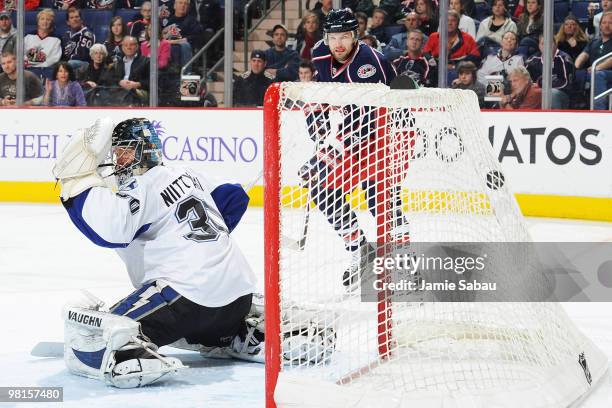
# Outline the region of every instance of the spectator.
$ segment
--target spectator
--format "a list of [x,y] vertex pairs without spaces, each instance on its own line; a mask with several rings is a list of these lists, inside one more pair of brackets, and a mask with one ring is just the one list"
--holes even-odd
[[514,21],[508,16],[505,4],[505,0],[494,0],[492,3],[492,15],[486,18],[480,23],[476,39],[479,45],[480,49],[482,55],[488,55],[497,52],[502,43],[502,39],[506,32],[512,32],[517,33],[517,27]]
[[[1,53],[0,62],[3,72],[0,76],[0,106],[10,106],[15,105],[16,95],[16,83],[17,79],[16,62],[15,53],[6,51]],[[36,104],[38,99],[42,94],[42,85],[38,77],[29,71],[24,71],[24,77],[25,91],[24,104],[29,105]]]
[[508,76],[511,86],[511,93],[508,95],[498,94],[497,96],[501,97],[500,105],[502,109],[514,110],[519,109],[541,109],[542,93],[540,88],[532,82],[530,75],[526,68],[523,66],[518,66],[509,71]]
[[52,35],[54,24],[54,12],[50,9],[44,9],[37,13],[37,27],[36,32],[25,36],[24,41],[24,49],[26,61],[26,65],[28,69],[38,75],[47,78],[52,78],[53,70],[53,66],[60,60],[62,53],[61,43],[60,39]]
[[265,70],[266,64],[266,52],[259,50],[255,50],[251,53],[250,64],[250,69],[241,75],[235,78],[233,93],[235,106],[262,106],[265,93],[268,87],[273,81],[274,77]]
[[6,11],[0,11],[0,54],[5,52],[9,52],[14,53],[16,42],[16,29],[13,27],[10,12]]
[[45,92],[43,104],[47,106],[86,106],[86,103],[83,91],[80,85],[76,80],[73,67],[64,61],[60,61],[55,67],[53,75],[54,80],[47,80],[45,84]]
[[[556,45],[553,40],[552,49],[553,60],[552,81],[552,102],[551,107],[554,109],[566,109],[569,105],[569,95],[574,79],[574,66],[571,57],[566,53],[557,49]],[[533,81],[540,87],[542,87],[543,57],[545,47],[543,34],[539,39],[539,52],[528,58],[525,64]]]
[[570,15],[565,18],[563,25],[559,29],[558,33],[555,36],[555,40],[559,49],[570,55],[570,56],[574,62],[580,53],[588,43],[588,38],[582,29],[576,17]]
[[[599,29],[601,18],[606,11],[612,11],[612,0],[601,0],[600,7],[596,8],[597,4],[596,2],[591,2],[587,8],[589,19],[587,29],[592,38],[598,38],[600,35]],[[601,10],[599,13],[595,14],[596,10]]]
[[469,34],[474,38],[476,38],[476,28],[474,20],[470,17],[468,15],[464,14],[463,7],[461,0],[450,0],[449,5],[449,10],[453,10],[457,12],[460,16],[459,27],[460,30]]
[[365,13],[359,12],[355,13],[354,14],[354,15],[358,23],[357,38],[360,40],[364,38],[366,36],[368,20],[368,16]]
[[110,72],[110,68],[106,62],[108,55],[107,48],[101,44],[94,44],[90,49],[90,56],[91,62],[81,76],[81,86],[86,94],[100,85],[111,85]]
[[129,36],[125,36],[122,43],[122,49],[124,56],[118,63],[116,69],[116,75],[119,80],[117,84],[124,90],[123,95],[123,101],[129,105],[143,105],[148,101],[149,77],[149,59],[139,54],[139,48],[137,40],[133,37]]
[[314,81],[315,68],[313,64],[308,60],[304,60],[299,64],[298,79],[299,82],[310,82]]
[[107,38],[104,42],[105,47],[107,52],[107,58],[108,62],[117,61],[123,57],[122,47],[122,43],[123,39],[127,34],[127,29],[125,25],[121,16],[113,16],[110,22],[109,28],[109,32]]
[[140,9],[140,15],[135,17],[129,24],[128,22],[129,35],[134,37],[138,39],[139,43],[141,43],[145,40],[146,34],[145,28],[150,24],[151,20],[152,9],[152,5],[150,1],[144,1]]
[[476,79],[475,73],[477,69],[476,65],[470,61],[463,61],[458,64],[457,68],[458,78],[453,81],[451,85],[453,89],[471,90],[477,94],[479,106],[483,108],[484,102],[485,91],[485,86]]
[[[480,63],[480,55],[475,40],[469,34],[461,32],[458,28],[459,14],[453,10],[449,10],[447,19],[448,41],[447,50],[448,48],[448,82],[451,83],[456,77],[456,73],[455,69],[457,64],[462,61],[472,61],[475,65]],[[437,60],[439,55],[439,32],[433,32],[424,48],[423,52]]]
[[543,13],[541,0],[526,0],[526,7],[520,17],[517,27],[520,40],[519,47],[519,52],[527,56],[533,55],[538,50],[538,38],[543,32]]
[[[158,54],[157,58],[158,64],[158,68],[161,70],[165,69],[169,65],[171,57],[171,44],[166,40],[162,38],[161,32],[159,33],[158,48]],[[151,27],[149,24],[146,29],[146,40],[141,43],[140,47],[142,56],[150,58],[150,43]]]
[[380,46],[380,45],[377,39],[374,35],[368,34],[361,40],[365,43],[374,49],[379,50]]
[[69,28],[62,37],[63,59],[74,69],[78,69],[89,63],[89,50],[95,42],[95,35],[90,29],[83,25],[79,9],[74,7],[70,7],[67,12],[66,17],[67,24]]
[[431,86],[432,70],[426,57],[422,54],[422,50],[424,42],[424,36],[422,32],[416,29],[408,31],[406,51],[405,55],[400,57],[393,61],[393,65],[395,66],[398,76],[408,76],[414,80],[419,86]]
[[[412,30],[418,30],[420,22],[418,15],[414,12],[408,12],[401,21],[404,23],[405,31],[399,33],[394,35],[384,49],[383,52],[386,58],[390,61],[392,61],[404,54],[407,48],[407,41],[408,33]],[[422,43],[425,44],[429,38],[421,33],[422,35]]]
[[298,74],[298,69],[300,60],[297,52],[286,47],[288,32],[285,26],[281,24],[278,24],[273,27],[272,33],[273,39],[273,46],[266,50],[266,72],[272,76],[276,82],[287,81],[296,81]]
[[311,60],[311,49],[318,41],[322,39],[319,28],[319,24],[317,15],[310,11],[306,11],[303,16],[301,23],[297,31],[297,42],[296,49],[299,55],[302,59]]
[[375,36],[380,43],[385,44],[391,40],[387,36],[385,30],[388,25],[387,20],[388,15],[386,11],[380,8],[376,8],[373,13],[371,23],[368,34]]
[[[0,10],[9,11],[16,10],[17,2],[16,0],[0,0]],[[25,0],[25,11],[31,11],[36,10],[40,5],[40,0]]]
[[174,14],[162,21],[163,32],[163,36],[172,46],[172,60],[180,62],[180,66],[185,66],[192,56],[193,49],[201,46],[203,34],[202,28],[196,18],[188,13],[190,5],[190,0],[175,0],[174,5]]
[[438,28],[438,24],[435,12],[430,0],[416,0],[415,5],[415,11],[419,17],[420,23],[420,29],[424,34],[428,36],[435,32]]
[[[593,62],[602,56],[612,52],[612,43],[611,39],[612,33],[612,11],[606,11],[603,15],[600,21],[600,37],[590,41],[583,51],[576,60],[575,67],[579,69],[586,65],[589,75],[592,69],[596,69],[594,89],[595,95],[599,95],[612,87],[612,58],[609,58],[595,67],[592,66]],[[600,110],[604,110],[608,109],[608,98],[601,98],[595,102],[595,109]]]
[[327,16],[332,9],[332,0],[321,0],[320,7],[316,7],[312,11],[317,14],[319,25],[319,31],[321,36],[323,36],[323,26],[327,17]]
[[518,42],[518,38],[517,34],[511,31],[507,31],[503,36],[500,50],[496,54],[487,56],[477,74],[478,81],[486,85],[487,81],[484,77],[491,75],[501,75],[505,78],[507,78],[507,73],[512,69],[519,66],[524,66],[523,56],[517,53]]

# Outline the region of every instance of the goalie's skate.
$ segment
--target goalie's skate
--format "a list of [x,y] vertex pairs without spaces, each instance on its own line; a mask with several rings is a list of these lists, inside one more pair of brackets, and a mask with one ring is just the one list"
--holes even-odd
[[348,292],[356,290],[359,286],[360,277],[365,269],[374,262],[376,255],[376,248],[369,243],[365,243],[356,250],[351,252],[351,262],[347,269],[343,273],[342,281],[343,285]]
[[[106,382],[118,388],[134,388],[143,386],[157,381],[168,374],[177,372],[178,370],[187,368],[181,361],[176,358],[163,356],[155,352],[152,354],[147,352],[136,358],[132,358],[116,363],[114,359],[111,360],[111,365],[105,376]],[[150,348],[146,351],[152,351]],[[116,355],[120,354],[117,351]]]

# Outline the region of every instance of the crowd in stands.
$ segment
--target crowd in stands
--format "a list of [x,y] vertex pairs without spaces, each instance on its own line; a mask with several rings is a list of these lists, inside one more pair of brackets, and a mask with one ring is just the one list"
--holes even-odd
[[[422,86],[437,87],[439,59],[438,1],[450,1],[447,24],[448,74],[447,82],[451,87],[475,90],[482,107],[512,109],[536,106],[541,94],[543,64],[542,57],[546,46],[550,47],[553,57],[552,108],[588,109],[588,93],[592,85],[597,95],[612,87],[612,58],[600,64],[595,68],[595,84],[590,84],[593,61],[612,51],[612,0],[590,2],[575,0],[554,0],[555,43],[546,45],[543,39],[543,0],[359,0],[342,0],[342,6],[352,9],[359,24],[358,38],[381,52],[395,67],[399,75],[409,76]],[[46,104],[54,106],[106,106],[110,105],[141,106],[148,104],[149,74],[151,2],[141,0],[26,0],[25,7],[37,16],[31,24],[26,21],[25,51],[26,77],[26,99],[29,104]],[[238,106],[261,106],[264,91],[270,83],[280,81],[312,81],[315,73],[310,60],[312,47],[323,38],[322,27],[332,6],[332,0],[307,1],[297,32],[290,32],[283,24],[277,24],[270,32],[269,49],[251,51],[248,71],[234,76],[234,104]],[[160,35],[158,39],[159,97],[161,106],[215,106],[216,102],[203,85],[201,93],[202,104],[181,102],[180,69],[185,66],[188,71],[201,69],[197,64],[186,65],[197,50],[207,43],[223,24],[222,0],[160,0]],[[3,105],[14,104],[15,73],[10,71],[15,59],[14,0],[0,0],[0,45],[3,72],[0,76],[0,99]],[[235,1],[235,38],[240,39],[245,23],[241,16],[245,1]],[[208,49],[209,62],[216,62],[222,55],[221,43]],[[596,109],[607,109],[608,99],[604,98],[596,103]],[[95,16],[91,9],[103,9],[106,21]],[[256,6],[249,17],[262,15]]]
[[[543,64],[542,58],[545,48],[543,36],[543,0],[450,0],[446,29],[448,37],[447,83],[454,88],[473,89],[478,96],[481,107],[510,109],[529,108],[536,109],[540,107]],[[437,87],[439,57],[438,0],[380,0],[376,6],[371,0],[344,0],[341,5],[352,9],[359,24],[358,38],[381,52],[395,67],[399,75],[409,75],[423,87]],[[550,45],[553,57],[552,94],[552,109],[588,109],[589,80],[593,61],[612,51],[610,39],[612,18],[612,0],[587,3],[555,0],[555,30],[554,43]],[[280,25],[272,29],[273,46],[270,50],[254,52],[267,54],[267,59],[251,59],[251,69],[243,74],[236,87],[237,94],[247,81],[250,91],[269,81],[304,80],[296,68],[309,62],[311,48],[322,36],[321,28],[331,7],[332,0],[320,0],[309,10],[304,11],[302,22],[294,35],[297,40],[295,50],[286,46],[287,37],[293,35]],[[612,58],[596,66],[595,93],[599,94],[612,87]],[[240,96],[236,95],[236,104],[260,105],[265,87],[261,86],[262,91],[258,95],[250,94],[248,103]],[[607,109],[607,97],[596,102],[596,109]],[[260,68],[271,75],[258,74]],[[280,69],[283,77],[274,75]],[[580,13],[573,15],[572,8]]]
[[[26,84],[33,87],[26,90],[26,99],[29,104],[55,106],[146,106],[149,102],[149,84],[152,6],[150,1],[140,0],[29,0],[25,2],[26,12],[24,47],[24,65],[26,69]],[[200,69],[201,59],[187,66],[194,54],[214,33],[222,22],[222,11],[218,0],[159,0],[159,17],[160,27],[157,62],[158,70],[159,104],[163,106],[195,106],[192,102],[181,102],[180,69],[186,67],[188,74],[193,69]],[[0,0],[0,50],[8,68],[16,58],[15,1]],[[0,96],[4,106],[14,104],[16,89],[14,74],[3,68],[0,80],[3,86]],[[211,106],[212,97],[206,94],[206,86],[201,86],[201,106]],[[209,56],[219,59],[219,47],[212,47]],[[38,95],[30,99],[34,90],[38,88]]]

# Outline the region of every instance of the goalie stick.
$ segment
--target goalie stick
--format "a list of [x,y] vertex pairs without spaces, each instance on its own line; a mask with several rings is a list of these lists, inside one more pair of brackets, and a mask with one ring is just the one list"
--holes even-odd
[[44,341],[40,342],[34,346],[30,353],[33,357],[50,358],[62,358],[64,354],[64,342],[52,342]]

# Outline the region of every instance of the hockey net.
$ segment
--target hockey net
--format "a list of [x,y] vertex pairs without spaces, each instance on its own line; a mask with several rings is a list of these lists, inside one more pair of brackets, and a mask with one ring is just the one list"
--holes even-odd
[[[391,291],[380,291],[374,301],[363,301],[361,290],[347,291],[341,280],[344,271],[351,262],[346,221],[335,230],[315,203],[317,194],[327,194],[318,201],[345,200],[357,216],[358,224],[369,242],[378,244],[377,255],[384,254],[386,245],[409,237],[410,242],[522,242],[530,240],[520,212],[485,133],[475,95],[471,92],[439,89],[393,90],[378,84],[322,84],[284,83],[271,86],[266,95],[264,112],[265,144],[266,389],[268,406],[390,406],[441,406],[498,407],[565,407],[580,399],[606,370],[606,357],[573,325],[559,304],[524,302],[430,302],[428,298],[394,301]],[[502,256],[505,274],[497,279],[513,280],[519,271],[530,269]],[[306,184],[301,176],[307,168],[309,176]],[[342,192],[336,195],[323,192],[329,189]],[[538,290],[538,281],[528,285]]]

